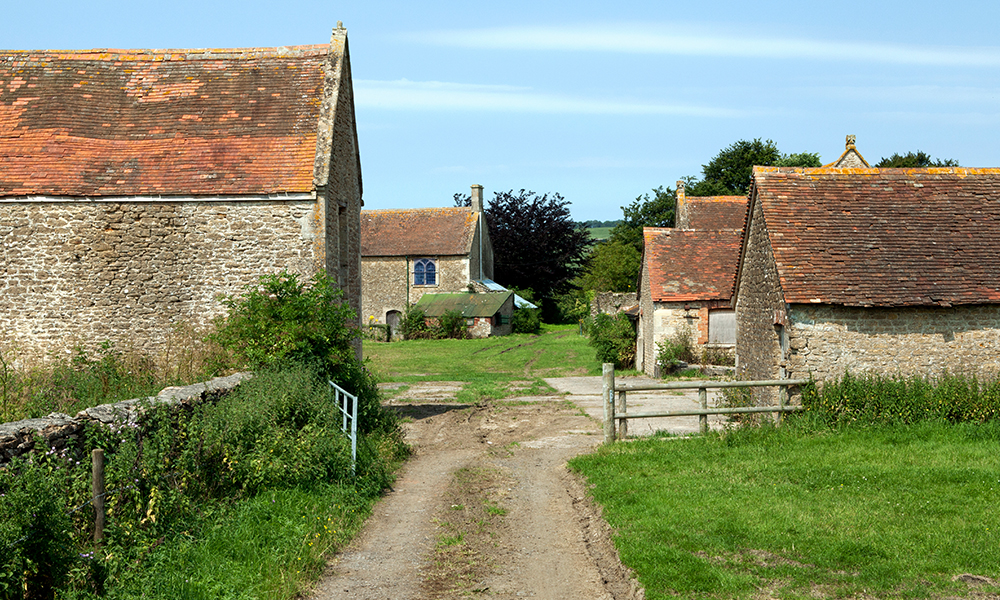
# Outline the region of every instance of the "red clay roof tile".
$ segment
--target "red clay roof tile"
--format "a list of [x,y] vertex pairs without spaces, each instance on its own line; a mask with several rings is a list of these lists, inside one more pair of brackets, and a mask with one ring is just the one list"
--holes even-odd
[[703,197],[687,196],[684,201],[685,219],[684,224],[678,223],[678,226],[687,229],[720,230],[742,230],[746,213],[748,197],[744,196],[707,196]]
[[902,306],[1000,303],[1000,174],[1000,169],[935,168],[921,169],[868,169],[755,167],[753,194],[761,205],[786,302],[839,304],[854,306]]
[[366,210],[361,212],[361,256],[451,256],[464,255],[470,253],[479,214],[468,208],[455,207],[449,208],[400,209],[390,210]]
[[735,272],[739,257],[741,231],[733,230],[716,231],[663,228],[644,228],[644,267],[650,271],[650,291],[653,302],[721,300],[729,300],[732,294]]
[[312,191],[325,66],[334,51],[330,45],[277,48],[184,50],[0,51],[0,195],[100,196],[275,193]]

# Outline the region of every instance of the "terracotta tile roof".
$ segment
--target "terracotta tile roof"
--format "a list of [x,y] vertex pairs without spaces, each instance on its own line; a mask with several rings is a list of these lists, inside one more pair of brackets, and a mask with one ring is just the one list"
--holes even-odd
[[732,294],[735,273],[739,256],[741,237],[741,231],[680,230],[669,228],[644,228],[644,268],[649,270],[650,291],[653,302],[716,300],[729,300]]
[[933,168],[923,169],[868,169],[755,167],[752,194],[762,208],[786,303],[824,303],[857,306],[899,306],[1000,303],[1000,169]]
[[324,69],[344,52],[344,46],[326,44],[280,48],[163,50],[0,51],[0,195],[107,196],[165,194],[229,194],[312,191],[324,89]]
[[686,212],[684,223],[678,223],[678,227],[689,229],[720,230],[742,230],[746,213],[748,197],[744,196],[711,196],[701,197],[687,196],[684,203],[684,208]]
[[361,256],[435,256],[464,255],[470,252],[479,213],[463,207],[442,208],[376,210],[361,211]]

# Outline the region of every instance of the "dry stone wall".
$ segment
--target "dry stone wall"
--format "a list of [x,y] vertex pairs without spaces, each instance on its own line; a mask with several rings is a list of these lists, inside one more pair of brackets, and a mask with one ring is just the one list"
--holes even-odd
[[0,424],[0,465],[33,450],[38,437],[44,440],[48,447],[60,450],[84,434],[88,424],[135,424],[143,411],[153,406],[163,404],[174,406],[196,404],[201,402],[217,400],[234,389],[243,381],[251,377],[251,373],[239,373],[231,376],[217,378],[205,383],[165,388],[155,397],[142,398],[92,407],[80,412],[74,417],[60,413],[52,413],[48,416]]
[[18,355],[37,357],[79,346],[92,348],[107,340],[154,353],[162,350],[173,323],[204,325],[224,311],[218,297],[236,293],[261,275],[286,269],[307,277],[323,266],[319,203],[309,200],[278,199],[251,201],[63,202],[0,202],[0,348],[15,349]]

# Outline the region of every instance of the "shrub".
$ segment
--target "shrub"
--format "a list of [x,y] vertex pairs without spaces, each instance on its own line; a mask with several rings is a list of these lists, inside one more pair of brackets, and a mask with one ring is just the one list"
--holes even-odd
[[301,283],[295,274],[285,271],[261,277],[258,283],[245,286],[242,294],[236,297],[228,297],[223,302],[229,309],[228,317],[220,323],[215,337],[222,346],[230,350],[243,365],[252,369],[285,365],[297,362],[310,362],[337,363],[351,359],[355,355],[352,343],[358,335],[357,330],[348,325],[356,317],[342,298],[342,293],[325,273],[320,271],[307,283]]
[[603,363],[614,363],[617,369],[625,369],[634,367],[636,347],[636,331],[630,319],[622,313],[613,316],[601,313],[588,322],[588,331],[590,338],[590,345],[595,348],[598,360]]
[[461,311],[455,310],[448,310],[442,316],[438,318],[438,326],[436,329],[434,337],[440,338],[457,339],[467,339],[469,336],[466,320]]
[[428,339],[433,337],[433,332],[426,322],[427,318],[425,312],[421,309],[411,305],[404,313],[399,325],[400,331],[405,339]]
[[512,316],[511,321],[512,332],[516,333],[535,334],[539,332],[541,327],[540,309],[520,308],[515,310]]
[[71,536],[71,521],[63,503],[65,496],[57,488],[47,470],[31,462],[16,459],[0,472],[0,562],[0,598],[8,599],[35,598],[52,598],[54,589],[63,584],[76,556]]
[[657,360],[662,372],[669,372],[675,369],[683,362],[695,362],[695,351],[691,327],[686,325],[676,329],[674,333],[657,345]]

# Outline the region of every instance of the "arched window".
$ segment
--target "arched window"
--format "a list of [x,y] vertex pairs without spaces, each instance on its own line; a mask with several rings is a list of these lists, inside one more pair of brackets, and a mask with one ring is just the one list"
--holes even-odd
[[417,260],[414,264],[414,285],[436,285],[436,269],[434,259],[423,258]]

